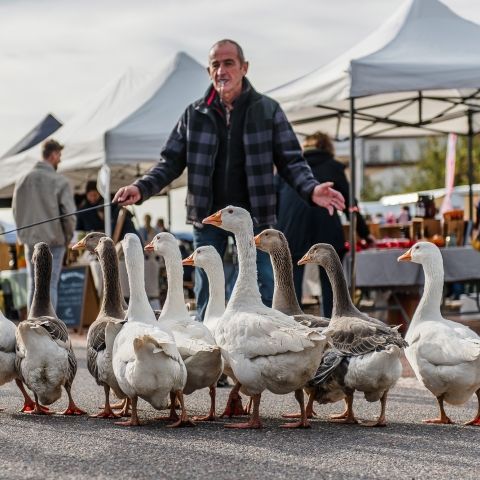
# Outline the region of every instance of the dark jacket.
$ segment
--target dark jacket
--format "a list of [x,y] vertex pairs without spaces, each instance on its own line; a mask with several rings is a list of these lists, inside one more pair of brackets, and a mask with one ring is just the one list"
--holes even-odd
[[[276,166],[278,173],[308,202],[314,188],[318,184],[303,157],[299,143],[284,113],[277,102],[257,92],[252,88],[252,97],[245,115],[243,130],[243,139],[245,151],[245,166],[252,217],[257,225],[272,225],[276,223],[276,197],[273,171]],[[187,222],[201,226],[201,220],[211,213],[212,206],[212,177],[218,145],[218,136],[212,103],[217,94],[211,85],[204,97],[188,106],[166,143],[162,149],[160,162],[143,177],[134,183],[140,190],[143,201],[163,189],[188,168],[188,187],[186,203],[187,213]]]
[[[345,240],[340,217],[336,214],[330,216],[326,209],[308,205],[300,199],[292,189],[281,179],[277,179],[278,185],[278,219],[277,228],[283,232],[288,240],[293,258],[297,260],[303,256],[311,246],[317,243],[327,243],[333,246],[339,255],[345,252]],[[304,156],[310,166],[315,177],[320,183],[330,181],[334,183],[333,188],[339,191],[344,196],[346,204],[345,212],[348,216],[349,185],[345,173],[345,166],[328,153],[318,150],[306,150]],[[361,216],[358,216],[357,225],[357,230],[361,238],[365,238],[369,235],[368,227]]]

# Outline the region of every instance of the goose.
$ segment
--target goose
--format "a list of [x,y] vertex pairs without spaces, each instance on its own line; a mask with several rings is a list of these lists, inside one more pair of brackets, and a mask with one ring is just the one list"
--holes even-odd
[[440,311],[444,280],[443,258],[437,246],[429,242],[418,242],[399,258],[398,261],[408,261],[421,264],[424,270],[425,282],[423,294],[405,336],[409,344],[405,354],[418,380],[436,397],[440,412],[440,418],[425,419],[424,423],[451,424],[452,420],[445,413],[444,402],[454,405],[464,404],[475,392],[478,400],[478,408],[476,416],[465,425],[480,426],[480,337],[469,328],[459,323],[443,318]]
[[77,368],[76,358],[69,338],[68,331],[63,321],[58,318],[50,300],[50,284],[52,265],[52,256],[46,243],[40,242],[35,245],[32,257],[32,262],[34,270],[34,293],[28,319],[20,323],[17,330],[16,368],[21,380],[34,392],[35,400],[35,406],[31,413],[40,414],[50,413],[40,405],[50,405],[61,397],[61,388],[64,387],[67,393],[69,402],[67,408],[61,415],[82,415],[87,413],[76,406],[71,393],[71,389]]
[[170,233],[163,232],[156,235],[149,244],[145,246],[145,251],[155,251],[164,258],[167,275],[168,287],[165,303],[158,321],[171,330],[178,348],[187,368],[187,382],[183,392],[188,395],[197,390],[208,387],[211,401],[209,414],[201,417],[194,417],[194,420],[204,421],[211,421],[215,419],[215,408],[216,384],[223,371],[223,362],[220,348],[216,345],[213,335],[205,325],[192,319],[185,305],[183,291],[183,270],[181,254],[176,238]]
[[362,313],[354,305],[350,297],[339,256],[331,245],[320,243],[312,246],[297,264],[312,263],[320,265],[325,269],[332,286],[334,304],[329,327],[323,332],[329,334],[333,348],[327,351],[315,375],[308,385],[313,394],[313,398],[320,403],[329,403],[345,397],[347,409],[342,414],[333,416],[333,419],[345,423],[358,423],[353,412],[353,395],[355,390],[362,391],[368,402],[381,401],[381,411],[377,420],[372,422],[362,422],[362,425],[379,427],[386,425],[385,411],[388,391],[393,387],[401,375],[402,369],[400,358],[402,349],[408,345],[395,328],[389,327],[379,320]]
[[254,239],[256,248],[269,254],[272,263],[274,275],[274,291],[272,304],[272,308],[281,312],[287,315],[293,316],[295,320],[309,327],[327,327],[330,321],[326,318],[307,314],[304,313],[299,304],[294,289],[292,260],[287,240],[282,232],[274,229],[267,229],[258,234]]
[[[111,349],[105,358],[106,349],[105,338],[105,329],[109,316],[111,321],[117,321],[125,318],[128,306],[124,299],[120,284],[117,250],[114,245],[114,252],[107,248],[111,253],[111,259],[106,263],[101,261],[100,256],[96,250],[102,238],[109,238],[104,232],[90,232],[73,246],[71,250],[78,250],[85,249],[89,252],[96,255],[99,260],[103,282],[103,299],[97,318],[98,322],[90,325],[87,336],[87,368],[98,384],[97,376],[99,372],[97,363],[98,353],[101,352],[100,360],[103,364],[106,359],[110,366],[108,371],[101,367],[102,375],[108,374],[112,384],[112,389],[119,398],[126,397],[121,391],[111,369]],[[120,409],[119,416],[124,417],[128,415],[130,405],[128,397],[118,403],[110,404],[110,390],[107,401],[100,408],[104,411],[91,416],[101,418],[114,418],[118,416],[111,411]],[[106,383],[99,383],[105,388]],[[107,394],[105,389],[105,397],[107,400]],[[108,272],[106,278],[104,272]]]
[[[217,250],[211,245],[198,247],[191,255],[181,261],[183,265],[193,266],[204,269],[208,279],[209,289],[209,298],[204,317],[204,324],[210,331],[216,340],[216,332],[218,323],[225,311],[225,279],[222,260]],[[241,397],[236,390],[232,390],[227,401],[227,405],[221,417],[239,415],[244,415],[245,413],[242,403]],[[224,356],[224,366],[223,373],[233,379],[235,384],[237,381],[228,361]]]
[[144,280],[144,255],[139,237],[134,234],[126,234],[122,242],[125,258],[130,291],[130,298],[126,322],[118,333],[116,324],[108,323],[106,329],[107,350],[110,343],[113,339],[112,362],[113,370],[121,390],[128,396],[131,402],[132,410],[130,420],[123,422],[115,422],[119,425],[130,426],[140,426],[137,409],[137,402],[139,397],[145,400],[157,409],[166,408],[170,396],[171,409],[175,410],[175,399],[179,400],[181,407],[181,415],[176,422],[167,426],[172,427],[192,425],[185,408],[183,397],[183,391],[187,378],[186,368],[170,331],[158,322],[148,301]]
[[25,389],[23,384],[18,377],[15,367],[16,347],[16,325],[11,321],[0,311],[0,385],[4,385],[14,379],[24,398],[24,405],[21,411],[24,412],[30,412],[35,408],[35,404]]
[[[116,324],[124,320],[125,315],[122,305],[123,298],[120,285],[117,253],[113,241],[108,237],[94,232],[89,234],[80,242],[74,245],[71,249],[77,249],[88,246],[88,250],[95,244],[94,251],[98,257],[102,273],[103,283],[103,295],[100,310],[95,321],[89,326],[87,337],[87,368],[98,384],[104,388],[105,400],[103,411],[90,417],[98,418],[118,418],[111,408],[109,397],[111,388],[118,398],[124,398],[125,394],[121,390],[113,372],[112,363],[112,350],[106,348],[105,330],[108,323],[112,322]],[[111,341],[109,346],[114,347]],[[123,414],[128,413],[124,410]]]
[[314,374],[320,362],[327,340],[326,336],[318,331],[299,324],[291,317],[267,307],[262,303],[256,277],[256,251],[253,232],[253,223],[249,213],[240,207],[228,206],[203,220],[203,224],[210,224],[224,229],[233,233],[237,244],[239,264],[239,274],[225,312],[217,327],[217,336],[221,347],[241,387],[253,399],[253,412],[248,422],[229,424],[225,427],[242,429],[262,427],[259,412],[262,391],[266,389],[276,394],[286,394],[294,391],[302,413],[300,421],[283,425],[290,428],[306,428],[310,426],[305,414],[303,391],[302,387]]

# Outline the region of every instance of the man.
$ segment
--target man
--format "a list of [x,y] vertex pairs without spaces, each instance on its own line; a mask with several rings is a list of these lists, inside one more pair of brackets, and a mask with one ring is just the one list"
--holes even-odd
[[[294,132],[277,102],[255,91],[246,78],[249,64],[245,60],[242,48],[233,40],[220,40],[210,49],[208,72],[212,82],[204,97],[187,107],[162,150],[160,162],[132,185],[120,188],[113,200],[123,204],[130,204],[145,200],[169,184],[188,166],[187,221],[194,225],[194,248],[211,243],[223,257],[229,234],[224,230],[201,224],[202,219],[219,209],[231,204],[245,208],[251,213],[254,220],[256,233],[276,223],[276,198],[274,184],[274,168],[299,194],[306,201],[328,208],[330,212],[344,208],[343,196],[331,188],[331,183],[320,184],[315,180],[309,167],[303,159],[301,149]],[[270,306],[273,293],[273,276],[268,254],[259,251],[257,257],[258,279],[263,302]],[[195,269],[195,289],[198,310],[202,319],[208,296],[208,284],[203,270]]]
[[139,230],[139,235],[142,241],[145,245],[151,241],[155,236],[157,234],[161,232],[151,224],[152,218],[150,214],[144,214],[144,224]]
[[[63,145],[52,139],[43,143],[42,150],[43,160],[36,163],[32,170],[16,183],[13,195],[12,209],[17,227],[25,226],[40,221],[56,217],[63,214],[72,213],[76,210],[71,188],[66,178],[56,172],[60,162]],[[73,215],[19,231],[18,236],[20,243],[24,244],[28,276],[28,309],[32,303],[34,281],[31,260],[34,245],[39,242],[44,242],[48,244],[53,258],[50,291],[52,305],[56,309],[58,283],[66,248],[72,238],[75,226],[75,216]]]

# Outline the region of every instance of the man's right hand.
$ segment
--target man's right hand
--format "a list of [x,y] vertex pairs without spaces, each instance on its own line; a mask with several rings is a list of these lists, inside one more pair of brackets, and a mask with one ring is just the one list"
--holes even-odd
[[141,200],[141,195],[140,191],[138,187],[134,185],[127,185],[129,186],[122,187],[118,190],[113,199],[113,203],[117,203],[122,206],[134,204]]

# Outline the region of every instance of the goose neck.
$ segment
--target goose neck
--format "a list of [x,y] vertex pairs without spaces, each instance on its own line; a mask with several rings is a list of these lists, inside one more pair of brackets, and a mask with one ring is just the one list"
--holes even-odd
[[144,261],[143,255],[136,260],[126,256],[126,264],[130,294],[127,314],[127,318],[129,319],[142,321],[144,323],[156,323],[155,316],[151,307],[145,290],[144,271]]
[[122,306],[122,296],[119,275],[118,258],[115,249],[112,244],[112,248],[105,248],[105,249],[99,259],[103,277],[103,292],[104,292],[100,309],[100,313],[115,318],[123,318],[124,314]]
[[223,266],[215,263],[209,266],[205,271],[208,277],[209,289],[209,298],[205,313],[205,319],[213,318],[217,318],[222,316],[225,310],[225,280]]
[[288,250],[281,248],[275,248],[270,253],[273,268],[274,280],[274,289],[272,305],[274,309],[278,310],[288,315],[298,315],[303,313],[295,293],[293,278],[293,270],[292,261]]
[[180,251],[179,251],[164,257],[167,276],[168,287],[166,299],[162,310],[161,317],[167,317],[188,316],[188,312],[185,303],[183,288],[183,269]]
[[51,316],[56,317],[56,314],[51,303],[50,291],[51,273],[52,265],[50,259],[42,258],[38,258],[33,265],[34,271],[34,291],[28,317],[35,318],[42,316]]
[[418,306],[412,320],[411,325],[420,322],[424,319],[435,318],[441,316],[440,310],[443,292],[444,280],[444,274],[442,266],[434,261],[423,263],[424,276],[425,278],[424,290]]
[[262,304],[257,281],[256,250],[253,237],[253,228],[250,231],[237,233],[235,235],[237,245],[239,270],[237,279],[227,308],[234,308],[237,306],[245,307],[245,305],[252,306]]
[[354,306],[349,293],[347,284],[339,258],[336,256],[332,256],[323,266],[326,272],[332,287],[333,297],[333,301],[332,318],[346,315],[359,313],[358,309]]

